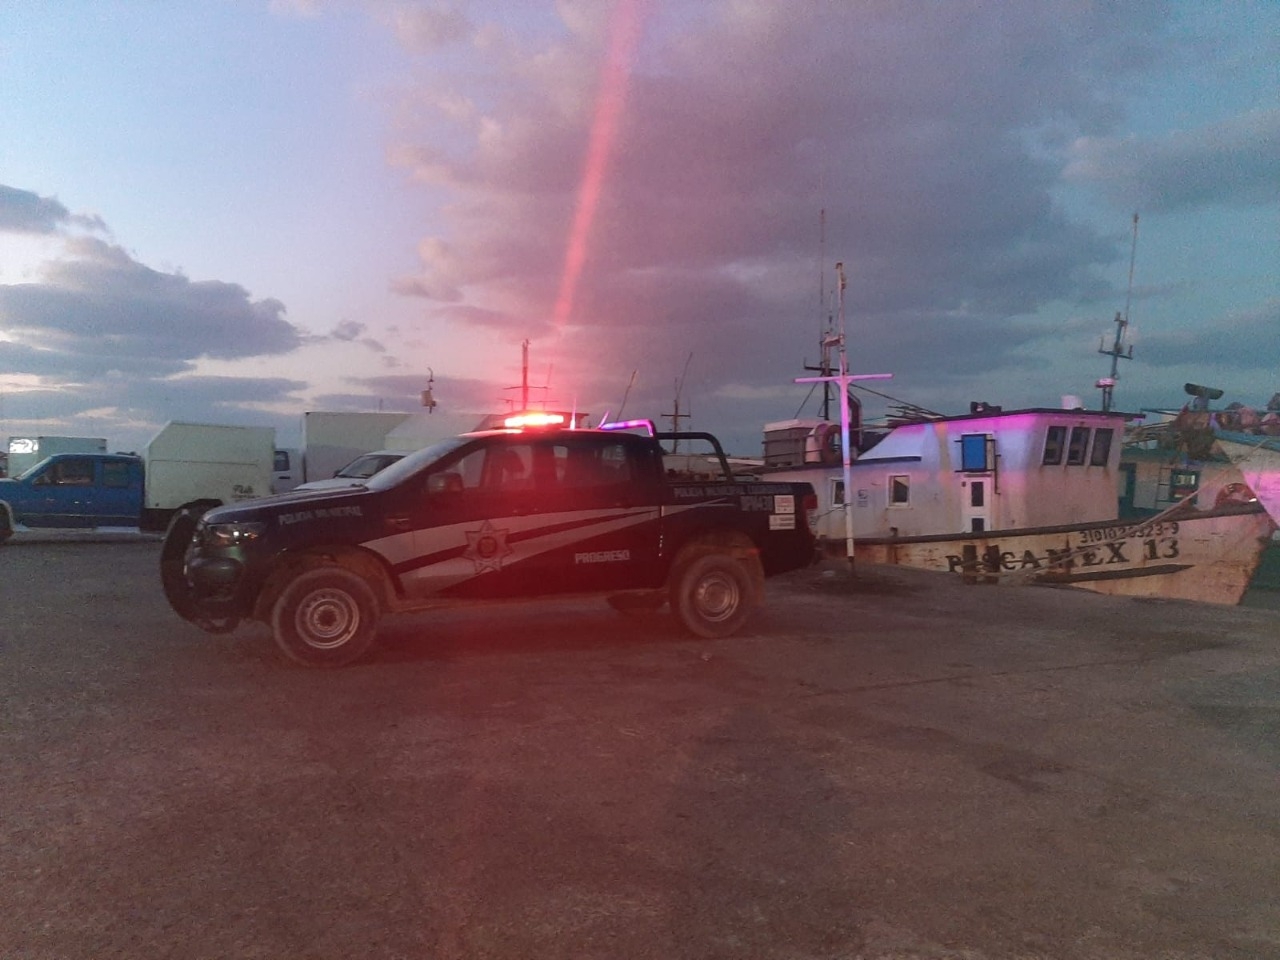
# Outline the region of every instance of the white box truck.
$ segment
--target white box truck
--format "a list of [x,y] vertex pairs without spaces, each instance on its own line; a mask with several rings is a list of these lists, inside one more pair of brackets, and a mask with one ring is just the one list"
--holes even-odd
[[67,453],[105,453],[107,449],[107,439],[101,438],[62,436],[10,436],[8,440],[7,450],[8,456],[6,471],[9,477],[16,477],[41,461],[56,454]]
[[209,501],[226,504],[271,494],[275,444],[275,428],[176,422],[169,422],[148,444],[143,455],[146,483],[145,508],[150,511],[171,511],[192,502]]
[[332,478],[337,471],[360,455],[385,448],[387,435],[412,415],[408,413],[366,412],[335,412],[314,411],[304,413],[302,432],[302,482]]

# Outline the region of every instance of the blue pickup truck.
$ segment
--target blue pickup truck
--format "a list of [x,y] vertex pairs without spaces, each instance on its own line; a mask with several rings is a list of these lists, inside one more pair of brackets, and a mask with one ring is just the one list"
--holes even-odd
[[143,512],[144,482],[143,460],[137,456],[118,454],[59,454],[45,459],[16,478],[0,478],[0,541],[7,539],[18,524],[34,528],[71,528],[105,526],[138,526]]
[[268,428],[170,422],[147,444],[144,454],[59,453],[42,460],[14,479],[0,478],[0,543],[9,538],[19,525],[26,528],[87,528],[121,526],[163,531],[174,513],[200,514],[214,507],[259,497],[270,493],[275,430]]

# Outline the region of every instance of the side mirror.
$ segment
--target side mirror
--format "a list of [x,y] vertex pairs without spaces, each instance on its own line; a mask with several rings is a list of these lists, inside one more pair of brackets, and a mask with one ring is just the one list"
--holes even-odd
[[461,493],[464,488],[461,475],[455,472],[443,472],[428,476],[427,490],[430,495]]

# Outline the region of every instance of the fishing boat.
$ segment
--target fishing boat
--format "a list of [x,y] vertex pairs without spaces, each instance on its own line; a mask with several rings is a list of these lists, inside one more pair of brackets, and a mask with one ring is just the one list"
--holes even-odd
[[1249,490],[1261,502],[1273,519],[1280,523],[1280,437],[1252,435],[1219,430],[1216,435],[1216,441],[1219,448],[1241,475]]
[[974,403],[966,416],[940,416],[899,424],[850,461],[846,499],[845,467],[837,461],[830,438],[841,428],[827,421],[786,421],[765,425],[764,468],[771,478],[808,480],[819,494],[815,532],[828,553],[848,553],[847,515],[852,519],[854,556],[862,562],[908,566],[958,575],[972,582],[1048,582],[1070,584],[1103,593],[1236,604],[1248,587],[1277,524],[1255,500],[1215,503],[1205,510],[1186,500],[1145,519],[1120,518],[1117,497],[1123,429],[1137,415],[1073,407],[1007,410],[985,403]]
[[[818,509],[811,516],[819,542],[829,553],[874,563],[908,566],[960,576],[971,582],[1012,583],[1033,581],[1069,584],[1102,593],[1239,604],[1277,528],[1277,521],[1240,481],[1223,481],[1209,506],[1198,503],[1199,489],[1135,520],[1120,516],[1121,480],[1135,480],[1133,465],[1120,468],[1127,426],[1144,416],[1111,409],[1119,359],[1132,359],[1132,348],[1125,343],[1129,310],[1117,314],[1113,343],[1099,352],[1111,356],[1111,375],[1100,379],[1102,410],[1087,410],[1077,397],[1063,397],[1061,407],[1008,410],[986,402],[971,402],[968,415],[946,416],[905,404],[884,434],[863,429],[860,406],[850,389],[857,380],[889,378],[889,374],[851,375],[846,354],[843,265],[836,264],[839,329],[827,329],[819,339],[823,356],[816,375],[795,381],[823,385],[823,418],[774,422],[764,428],[764,470],[771,478],[810,481],[818,495]],[[829,417],[832,389],[840,402],[839,421]]]
[[1223,390],[1188,383],[1183,389],[1194,398],[1180,410],[1155,410],[1145,412],[1152,421],[1127,429],[1121,456],[1121,515],[1136,518],[1154,513],[1184,498],[1203,506],[1258,500],[1280,524],[1280,412],[1280,393],[1273,398],[1267,410],[1259,412],[1237,402],[1219,410],[1210,409],[1208,401],[1222,397]]

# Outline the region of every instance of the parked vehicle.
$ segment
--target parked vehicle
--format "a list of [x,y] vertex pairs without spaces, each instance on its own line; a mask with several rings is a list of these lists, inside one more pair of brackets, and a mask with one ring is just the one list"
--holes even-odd
[[300,450],[293,448],[275,448],[273,458],[272,493],[283,493],[293,489],[303,482],[302,458]]
[[17,477],[44,459],[59,453],[106,453],[108,440],[101,438],[62,436],[12,436],[8,438],[5,474],[10,477]]
[[[809,483],[735,482],[716,438],[704,433],[658,434],[649,421],[592,430],[520,427],[518,419],[511,428],[465,434],[410,454],[355,487],[303,491],[175,519],[162,550],[162,584],[175,612],[212,633],[229,631],[245,618],[269,623],[280,650],[299,663],[320,666],[347,664],[368,651],[382,615],[454,604],[581,594],[605,596],[618,609],[659,607],[668,600],[678,621],[697,636],[720,637],[737,631],[762,598],[765,577],[800,568],[816,559],[808,514],[816,505]],[[663,439],[701,441],[711,445],[722,468],[718,479],[697,481],[670,477],[663,467]]]
[[47,458],[17,477],[0,479],[0,542],[11,536],[16,526],[82,528],[121,526],[163,531],[175,512],[201,513],[210,508],[267,494],[270,490],[274,431],[270,428],[246,427],[174,422],[165,426],[148,444],[143,456],[97,453],[64,453]]
[[388,448],[387,435],[413,415],[405,413],[375,412],[342,412],[310,411],[303,414],[301,462],[302,468],[300,483],[329,479],[359,455]]
[[297,485],[294,490],[310,490],[359,485],[382,470],[406,456],[406,451],[380,450],[363,454],[341,468],[330,478],[311,481]]

